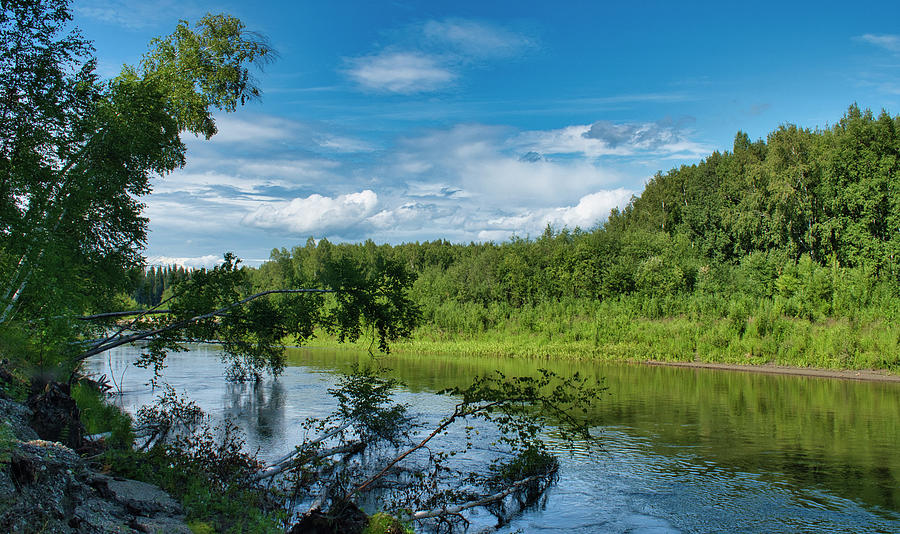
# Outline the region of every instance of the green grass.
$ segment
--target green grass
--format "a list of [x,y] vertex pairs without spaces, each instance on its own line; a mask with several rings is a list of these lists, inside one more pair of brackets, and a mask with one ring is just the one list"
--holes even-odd
[[[697,362],[759,365],[764,364],[831,369],[875,369],[900,374],[900,325],[871,311],[853,318],[801,317],[786,315],[782,305],[770,299],[712,303],[697,298],[680,302],[649,299],[621,300],[606,302],[573,301],[502,310],[483,307],[479,313],[469,304],[457,307],[449,306],[426,315],[427,321],[415,331],[411,338],[394,343],[391,350],[396,353],[566,359],[591,359],[607,361],[648,361]],[[323,347],[340,347],[335,339],[320,333],[305,345]],[[363,338],[353,348],[368,347],[372,340]]]
[[88,435],[111,432],[111,436],[107,440],[107,444],[114,447],[130,447],[134,439],[131,418],[116,406],[108,402],[98,390],[81,384],[76,384],[72,386],[71,394],[79,408],[81,421],[85,428]]

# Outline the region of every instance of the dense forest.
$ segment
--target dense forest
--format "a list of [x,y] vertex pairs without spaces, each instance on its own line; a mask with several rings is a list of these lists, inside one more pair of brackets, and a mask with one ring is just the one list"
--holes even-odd
[[151,307],[160,304],[167,292],[166,290],[191,277],[191,270],[181,266],[171,265],[169,266],[152,266],[148,269],[136,271],[134,276],[135,282],[135,287],[132,297],[136,303],[144,307]]
[[716,152],[699,163],[657,173],[623,210],[614,210],[606,221],[591,229],[548,229],[538,238],[515,238],[503,243],[453,244],[443,240],[398,245],[340,244],[310,240],[303,246],[272,251],[271,260],[252,272],[257,288],[300,287],[314,280],[322,259],[336,254],[356,256],[372,263],[387,257],[399,260],[417,277],[411,292],[425,320],[410,348],[485,353],[599,355],[627,358],[715,360],[754,363],[772,362],[831,367],[896,368],[900,330],[893,326],[900,312],[900,177],[900,119],[883,112],[877,116],[854,105],[833,127],[812,130],[786,124],[757,142],[738,132],[732,151]]

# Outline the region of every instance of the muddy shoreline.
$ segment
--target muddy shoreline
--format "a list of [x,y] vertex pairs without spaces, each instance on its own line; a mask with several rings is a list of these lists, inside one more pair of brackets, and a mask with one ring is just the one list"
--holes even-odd
[[718,363],[663,361],[646,360],[646,361],[635,362],[644,365],[720,370],[727,371],[800,376],[836,379],[887,382],[900,383],[900,376],[889,374],[885,371],[867,370],[837,370],[795,367],[776,365],[749,365]]

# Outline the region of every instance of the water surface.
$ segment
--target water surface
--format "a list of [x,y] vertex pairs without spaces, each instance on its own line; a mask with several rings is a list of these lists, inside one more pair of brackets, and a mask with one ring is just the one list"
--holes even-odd
[[[582,444],[574,450],[561,450],[561,477],[541,508],[522,514],[501,531],[561,532],[900,532],[900,384],[638,365],[479,358],[389,356],[379,358],[405,385],[400,398],[428,420],[438,417],[452,408],[453,400],[433,393],[448,386],[465,385],[471,377],[498,369],[509,375],[534,373],[537,368],[602,377],[609,389],[593,415],[598,419],[603,448]],[[277,380],[267,380],[258,385],[226,383],[216,347],[201,346],[190,352],[171,355],[164,377],[180,391],[184,391],[215,419],[231,418],[246,432],[248,446],[266,460],[288,453],[301,438],[300,422],[305,417],[326,415],[336,405],[325,391],[335,383],[338,375],[369,356],[348,350],[300,349],[290,351],[287,371]],[[123,348],[87,362],[90,371],[114,376],[123,387],[122,406],[131,411],[153,399],[146,371],[131,366],[138,349]],[[491,525],[490,517],[475,517],[475,527]]]

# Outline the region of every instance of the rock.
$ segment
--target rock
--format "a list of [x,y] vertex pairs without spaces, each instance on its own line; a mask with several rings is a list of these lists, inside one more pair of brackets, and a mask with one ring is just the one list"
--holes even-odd
[[101,491],[108,499],[116,501],[130,511],[138,515],[150,517],[156,514],[173,515],[182,515],[183,511],[179,503],[174,500],[170,495],[154,485],[139,481],[124,479],[118,479],[98,474],[88,483],[95,488],[102,487]]
[[9,467],[0,471],[0,520],[0,531],[17,532],[39,531],[43,524],[48,532],[73,532],[67,526],[67,519],[72,513],[75,504],[87,495],[75,478],[82,460],[74,452],[58,443],[35,440],[27,442],[18,442],[11,452]]
[[28,409],[17,403],[0,400],[0,413],[4,418],[4,423],[14,436],[0,444],[0,532],[33,533],[39,532],[100,534],[115,533],[159,532],[181,534],[190,534],[180,505],[158,487],[138,481],[114,478],[92,471],[74,451],[60,443],[31,438],[36,434],[25,423],[30,417]]
[[41,439],[61,442],[74,449],[81,446],[85,430],[80,421],[80,414],[75,402],[70,393],[68,385],[58,382],[49,382],[40,393],[30,398],[27,403],[32,412],[30,425],[37,433]]
[[0,398],[0,421],[4,422],[11,431],[11,438],[22,441],[28,441],[38,439],[38,435],[29,425],[29,421],[33,412],[22,404],[6,399]]

